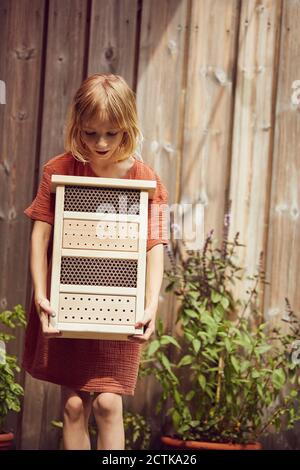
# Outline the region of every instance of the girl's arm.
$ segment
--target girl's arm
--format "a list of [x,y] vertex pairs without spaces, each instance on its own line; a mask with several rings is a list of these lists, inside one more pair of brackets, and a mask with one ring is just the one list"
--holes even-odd
[[47,262],[47,253],[51,231],[51,225],[45,222],[39,221],[35,221],[34,224],[31,237],[31,247],[30,266],[32,279],[33,283],[35,303],[47,298],[47,271],[48,267]]
[[47,298],[47,273],[48,269],[47,256],[47,252],[52,228],[50,224],[40,221],[35,221],[31,237],[31,244],[30,267],[33,284],[35,305],[41,321],[43,332],[48,336],[56,336],[59,332],[52,327],[49,323],[49,316],[56,313],[51,309],[49,300]]
[[159,296],[163,278],[164,268],[164,257],[163,244],[157,244],[151,249],[147,253],[147,260],[146,283],[146,289],[145,293],[146,301],[146,309],[151,308],[157,309]]
[[157,244],[147,252],[146,290],[145,293],[146,300],[145,305],[146,305],[143,320],[135,325],[136,329],[144,326],[146,327],[144,335],[132,335],[129,339],[134,342],[143,342],[147,341],[155,330],[155,323],[159,296],[163,278],[164,268],[164,255],[163,244]]

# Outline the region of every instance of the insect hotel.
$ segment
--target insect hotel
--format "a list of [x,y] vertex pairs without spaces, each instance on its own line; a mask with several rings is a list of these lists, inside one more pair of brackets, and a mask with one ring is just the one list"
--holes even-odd
[[57,315],[50,320],[53,327],[61,331],[63,338],[111,339],[126,340],[129,334],[143,334],[143,329],[134,329],[135,323],[142,320],[144,313],[146,265],[146,253],[148,214],[148,200],[152,195],[156,186],[156,181],[52,175],[51,191],[56,193],[51,284],[50,302]]

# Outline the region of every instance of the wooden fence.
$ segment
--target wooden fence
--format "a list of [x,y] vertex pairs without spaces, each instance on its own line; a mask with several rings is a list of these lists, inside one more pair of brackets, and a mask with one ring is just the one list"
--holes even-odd
[[[1,253],[0,305],[2,309],[21,303],[28,308],[31,291],[28,259],[31,224],[22,213],[35,195],[42,167],[47,160],[63,151],[63,135],[67,106],[84,77],[96,72],[110,72],[122,75],[136,92],[139,116],[144,136],[143,158],[161,177],[170,192],[170,203],[202,203],[205,208],[205,233],[213,228],[217,237],[221,237],[224,213],[230,199],[232,203],[230,235],[240,232],[240,239],[247,247],[240,255],[250,273],[256,270],[261,250],[268,280],[272,283],[265,290],[263,297],[265,316],[276,320],[284,306],[284,297],[288,297],[295,311],[300,309],[300,292],[297,288],[300,260],[300,189],[300,117],[296,81],[300,79],[300,0],[63,0],[0,0],[0,80],[6,84],[6,104],[0,103],[0,187]],[[21,375],[25,393],[22,413],[10,417],[10,424],[18,433],[18,447],[25,449],[52,449],[57,447],[57,431],[51,427],[50,421],[59,417],[59,387]],[[157,389],[150,379],[147,383],[139,385],[134,399],[125,399],[128,406],[151,418]],[[160,313],[171,330],[176,313],[174,297],[161,291]],[[23,334],[19,333],[12,350],[20,357],[23,346]],[[287,447],[291,444],[284,439],[280,445]],[[294,435],[294,445],[300,440]]]

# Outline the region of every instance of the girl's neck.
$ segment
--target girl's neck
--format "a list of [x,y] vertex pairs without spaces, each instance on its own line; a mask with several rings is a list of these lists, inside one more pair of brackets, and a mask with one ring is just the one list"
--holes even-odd
[[131,156],[125,160],[113,162],[100,162],[90,161],[89,164],[91,169],[95,175],[99,176],[120,178],[124,176],[135,163],[135,158]]

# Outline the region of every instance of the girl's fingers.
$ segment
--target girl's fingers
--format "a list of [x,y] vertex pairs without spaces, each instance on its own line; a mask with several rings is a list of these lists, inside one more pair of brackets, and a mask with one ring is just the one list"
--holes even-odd
[[42,329],[45,336],[61,336],[62,333],[58,330],[54,328],[50,325],[43,325]]
[[61,336],[62,333],[58,330],[54,328],[53,327],[53,326],[49,324],[49,316],[47,312],[42,311],[40,315],[40,319],[43,333],[44,333],[44,335],[49,337],[56,336]]
[[143,343],[144,343],[149,340],[150,336],[154,333],[154,328],[150,327],[148,327],[143,335],[132,335],[128,337],[128,340],[132,342]]
[[46,337],[58,337],[62,335],[63,334],[59,331],[54,329],[50,330],[43,331],[43,332]]
[[48,314],[49,316],[53,317],[57,316],[56,315],[55,311],[51,308],[49,300],[45,299],[39,303],[40,309]]
[[135,326],[135,328],[140,328],[146,325],[152,321],[153,321],[152,317],[147,315],[147,316],[144,317],[141,321],[136,323]]

